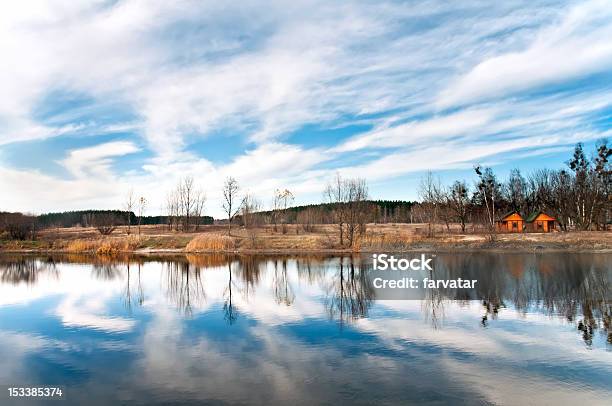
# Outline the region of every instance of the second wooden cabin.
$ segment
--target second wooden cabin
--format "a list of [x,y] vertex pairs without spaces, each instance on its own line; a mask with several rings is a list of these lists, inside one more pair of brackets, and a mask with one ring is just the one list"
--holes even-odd
[[552,232],[555,228],[555,223],[556,219],[540,211],[532,213],[525,221],[527,231],[534,232]]

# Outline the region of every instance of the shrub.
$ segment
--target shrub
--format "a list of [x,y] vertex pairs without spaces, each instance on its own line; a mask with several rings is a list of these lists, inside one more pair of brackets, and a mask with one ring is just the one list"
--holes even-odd
[[30,239],[34,240],[36,237],[36,226],[32,223],[25,222],[21,223],[9,224],[7,227],[7,232],[10,239],[15,240],[23,240]]
[[0,213],[0,233],[4,233],[10,240],[23,240],[30,239],[34,240],[36,238],[37,224],[36,217],[22,214],[23,213]]
[[96,213],[93,219],[93,224],[100,234],[106,236],[111,234],[116,228],[120,221],[116,215],[112,213],[102,212],[104,213]]

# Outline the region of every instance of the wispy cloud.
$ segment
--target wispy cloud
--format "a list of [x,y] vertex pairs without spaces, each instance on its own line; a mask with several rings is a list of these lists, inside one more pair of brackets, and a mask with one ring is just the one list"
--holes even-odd
[[533,42],[525,49],[508,52],[487,58],[478,64],[442,92],[436,103],[440,106],[448,106],[468,103],[486,98],[497,98],[502,95],[553,83],[559,83],[567,79],[612,70],[612,44],[609,40],[612,36],[612,9],[608,1],[596,0],[574,7],[560,22],[544,28],[537,34]]
[[130,142],[119,141],[102,144],[87,148],[79,149],[71,151],[66,159],[64,159],[61,163],[74,177],[79,178],[91,177],[92,178],[104,178],[109,179],[112,175],[110,169],[112,162],[112,158],[118,157],[139,151],[139,148]]

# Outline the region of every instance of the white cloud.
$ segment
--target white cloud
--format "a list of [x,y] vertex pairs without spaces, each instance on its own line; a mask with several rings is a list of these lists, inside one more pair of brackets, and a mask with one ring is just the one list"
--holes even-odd
[[130,142],[122,141],[118,141],[97,145],[93,147],[73,150],[69,153],[68,157],[61,162],[71,174],[77,178],[93,177],[106,178],[112,178],[110,167],[112,163],[112,158],[125,155],[139,151],[139,148]]
[[[113,159],[139,150],[132,142],[117,141],[70,151],[67,158],[60,162],[73,176],[69,179],[64,179],[34,170],[18,170],[0,166],[0,190],[6,191],[1,196],[0,203],[3,209],[16,210],[39,213],[41,208],[48,210],[65,210],[66,206],[82,208],[94,207],[109,208],[117,208],[123,192],[128,189],[128,184],[117,177],[111,169]],[[44,201],[44,205],[39,204]]]
[[560,23],[541,30],[527,49],[513,51],[490,57],[482,61],[441,93],[437,103],[441,107],[464,104],[486,98],[494,97],[547,84],[558,83],[569,78],[577,77],[599,72],[609,71],[612,67],[612,43],[609,39],[612,35],[612,9],[608,1],[597,0],[575,6]]
[[429,142],[433,139],[440,141],[449,137],[461,135],[479,129],[491,122],[495,112],[488,110],[467,110],[448,115],[436,117],[421,121],[413,121],[392,127],[386,126],[366,134],[354,137],[333,150],[344,152],[371,147],[399,147]]

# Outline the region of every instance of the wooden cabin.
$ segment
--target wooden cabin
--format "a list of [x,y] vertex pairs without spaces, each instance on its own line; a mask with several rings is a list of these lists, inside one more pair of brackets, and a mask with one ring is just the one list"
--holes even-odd
[[531,232],[550,232],[555,230],[555,225],[556,219],[540,211],[538,211],[533,213],[525,220],[526,224],[527,230]]
[[523,218],[517,211],[513,211],[504,215],[497,223],[498,230],[501,232],[511,232],[518,233],[523,232],[525,223]]

